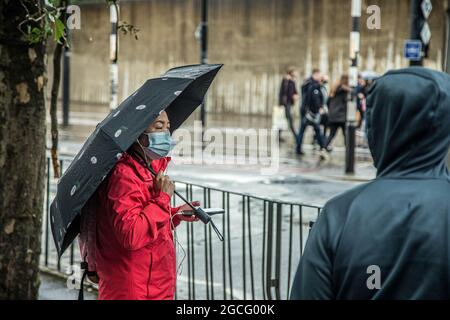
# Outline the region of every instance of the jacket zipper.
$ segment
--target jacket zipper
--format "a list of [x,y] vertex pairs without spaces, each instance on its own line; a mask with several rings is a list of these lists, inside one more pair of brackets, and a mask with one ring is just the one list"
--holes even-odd
[[150,288],[149,290],[151,279],[152,262],[152,253],[150,253],[150,261],[148,273],[147,290],[147,297],[151,296],[150,295]]

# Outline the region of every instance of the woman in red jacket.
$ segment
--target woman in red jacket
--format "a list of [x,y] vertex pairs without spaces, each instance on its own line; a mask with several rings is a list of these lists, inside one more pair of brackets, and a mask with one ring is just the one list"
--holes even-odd
[[[167,156],[172,146],[169,129],[170,123],[166,112],[162,112],[158,118],[149,126],[134,145],[123,156],[98,190],[96,257],[96,266],[99,279],[99,299],[141,300],[158,299],[174,299],[176,280],[176,257],[172,231],[182,220],[191,222],[198,220],[194,217],[188,218],[176,213],[188,209],[187,205],[177,208],[170,208],[170,200],[174,192],[174,183],[163,173],[171,159]],[[146,162],[158,173],[155,179],[142,161]]]

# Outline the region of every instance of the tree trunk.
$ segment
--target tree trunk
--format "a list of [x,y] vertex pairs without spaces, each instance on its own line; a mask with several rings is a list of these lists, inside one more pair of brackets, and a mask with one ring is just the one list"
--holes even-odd
[[[18,30],[18,25],[26,19],[26,7],[31,14],[38,11],[43,1],[37,0],[1,0],[0,5],[0,64],[0,299],[34,299],[38,298],[39,280],[39,259],[41,247],[42,218],[45,169],[45,109],[44,96],[45,68],[44,60],[45,52],[45,41],[29,46],[25,35]],[[26,32],[26,24],[21,28]]]
[[[57,103],[58,99],[61,76],[61,58],[63,50],[64,45],[66,45],[65,41],[61,40],[60,42],[56,43],[55,49],[53,55],[53,82],[51,90],[50,112],[51,122],[51,130],[50,128],[52,142],[51,151],[51,157],[53,166],[54,178],[60,178],[60,168],[58,156],[58,142],[59,138],[57,114]],[[66,18],[66,11],[64,10],[61,14],[60,18],[65,24]],[[61,0],[59,4],[62,7],[67,8],[67,1]]]

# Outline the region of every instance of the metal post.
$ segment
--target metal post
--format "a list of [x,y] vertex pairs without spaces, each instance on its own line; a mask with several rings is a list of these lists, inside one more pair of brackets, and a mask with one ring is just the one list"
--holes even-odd
[[350,85],[352,89],[349,95],[349,101],[347,105],[346,138],[346,166],[345,170],[346,174],[354,174],[355,170],[355,143],[356,139],[355,135],[356,129],[357,94],[358,76],[358,61],[360,50],[360,29],[361,7],[361,0],[352,0],[351,8],[352,20],[352,31],[350,34],[350,56],[351,64],[349,74]]
[[[446,2],[445,10],[446,8],[446,31],[445,52],[445,61],[444,68],[445,72],[449,73],[450,75],[450,1],[448,0]],[[449,150],[447,158],[447,165],[450,170],[450,150]]]
[[[63,65],[63,83],[62,102],[63,122],[63,126],[69,126],[70,98],[70,62],[71,52],[70,48],[67,44],[64,48]],[[67,27],[66,32],[67,39],[69,40],[70,34],[70,29]]]
[[[208,57],[207,59],[208,51],[208,0],[202,0],[202,18],[200,28],[200,55],[201,53],[200,59],[202,65],[208,63]],[[204,129],[206,125],[206,97],[201,106],[201,116],[202,128]]]
[[110,44],[110,110],[115,109],[118,105],[118,67],[117,63],[118,57],[118,34],[117,36],[119,8],[117,3],[112,3],[110,6],[110,21],[111,25]]
[[450,74],[450,9],[449,5],[450,6],[449,2],[447,2],[446,15],[446,38],[444,51],[445,53],[444,66],[444,70],[448,73]]
[[[421,38],[420,34],[422,25],[421,24],[421,4],[422,0],[411,0],[411,39],[414,40],[420,40],[421,42]],[[419,59],[421,60],[415,60],[417,61],[410,60],[410,66],[423,66],[423,59]]]

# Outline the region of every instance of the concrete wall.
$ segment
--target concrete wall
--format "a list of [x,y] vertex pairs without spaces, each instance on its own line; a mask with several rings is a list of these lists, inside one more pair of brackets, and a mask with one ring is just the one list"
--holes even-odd
[[[348,69],[349,34],[351,25],[349,0],[210,0],[209,61],[213,63],[224,63],[225,66],[211,91],[209,107],[210,111],[258,114],[268,114],[276,102],[281,72],[289,65],[297,65],[305,77],[313,67],[319,67],[336,78]],[[157,76],[167,69],[177,65],[197,63],[199,59],[199,44],[193,37],[200,18],[200,0],[165,0],[127,1],[121,0],[121,19],[133,24],[140,29],[138,41],[131,36],[120,35],[120,85],[119,96],[122,100],[148,78]],[[73,31],[72,78],[72,99],[94,105],[98,103],[109,103],[108,75],[109,51],[109,9],[103,4],[83,5],[81,9],[82,18],[81,30]],[[368,30],[366,26],[367,14],[363,13],[361,69],[372,69],[382,73],[388,69],[406,66],[407,62],[402,57],[404,40],[409,37],[409,0],[363,0],[363,12],[370,5],[375,4],[381,6],[382,30]],[[445,26],[445,0],[433,0],[434,9],[430,21],[433,38],[427,66],[442,70],[444,52]]]

